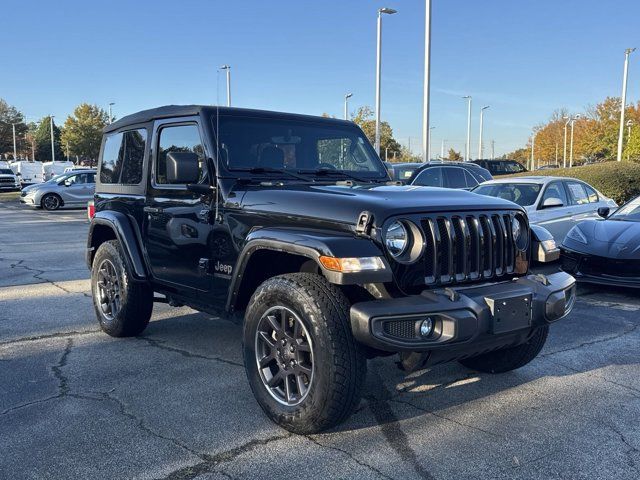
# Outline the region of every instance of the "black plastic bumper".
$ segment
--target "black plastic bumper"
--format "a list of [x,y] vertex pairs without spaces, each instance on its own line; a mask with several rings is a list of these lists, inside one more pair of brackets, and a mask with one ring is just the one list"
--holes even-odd
[[[473,287],[426,291],[419,295],[357,303],[351,307],[350,316],[353,334],[359,342],[379,350],[394,352],[406,351],[431,352],[443,351],[443,356],[458,358],[481,353],[493,349],[525,342],[534,327],[549,324],[567,315],[573,306],[575,299],[575,279],[566,273],[560,272],[548,276],[532,275],[509,282],[489,284]],[[429,317],[434,325],[432,332],[426,336],[421,336],[420,325]]]

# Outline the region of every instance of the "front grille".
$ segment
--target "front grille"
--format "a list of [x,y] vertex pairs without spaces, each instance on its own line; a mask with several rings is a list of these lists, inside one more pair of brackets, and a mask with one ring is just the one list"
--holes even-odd
[[578,269],[583,274],[592,276],[615,277],[619,278],[636,279],[640,278],[640,260],[624,259],[622,260],[596,256],[584,256],[580,262]]
[[435,215],[422,218],[421,225],[425,235],[425,248],[423,257],[425,284],[436,285],[500,277],[514,273],[516,258],[516,247],[511,233],[512,213],[488,213],[476,215],[467,214]]
[[399,321],[389,321],[385,322],[383,328],[386,335],[393,337],[405,339],[411,339],[416,338],[416,322],[413,320],[401,320]]
[[4,178],[0,178],[0,183],[14,184],[15,182],[14,178],[6,177]]

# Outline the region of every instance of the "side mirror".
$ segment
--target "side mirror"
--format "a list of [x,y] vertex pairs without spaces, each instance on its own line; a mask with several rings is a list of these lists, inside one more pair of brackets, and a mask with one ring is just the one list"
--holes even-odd
[[166,160],[166,176],[168,183],[175,184],[185,184],[196,183],[199,178],[199,158],[197,154],[192,152],[168,152]]
[[564,204],[561,199],[553,197],[552,197],[545,199],[541,206],[542,209],[561,207],[565,205]]
[[603,218],[607,218],[609,216],[610,212],[610,207],[599,207],[597,210],[598,215]]

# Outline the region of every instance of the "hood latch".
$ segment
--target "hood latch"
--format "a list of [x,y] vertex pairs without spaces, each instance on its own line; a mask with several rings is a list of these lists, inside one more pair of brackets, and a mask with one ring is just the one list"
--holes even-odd
[[370,235],[371,227],[373,223],[373,213],[366,211],[364,211],[359,214],[358,220],[356,226],[356,233],[360,235]]

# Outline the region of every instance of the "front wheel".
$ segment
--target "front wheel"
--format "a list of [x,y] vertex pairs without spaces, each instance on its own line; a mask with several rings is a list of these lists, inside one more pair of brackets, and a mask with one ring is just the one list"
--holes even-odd
[[62,200],[58,195],[50,193],[45,195],[42,199],[41,204],[42,208],[49,211],[53,211],[59,209],[62,204]]
[[244,362],[250,386],[260,406],[273,421],[290,431],[301,434],[315,433],[332,427],[346,419],[357,406],[366,372],[366,360],[352,335],[349,322],[349,304],[342,291],[317,274],[297,273],[275,277],[264,282],[253,295],[246,312],[243,336]]
[[468,368],[482,372],[491,373],[502,373],[522,367],[532,361],[539,353],[545,344],[548,334],[549,326],[542,326],[535,330],[527,342],[517,346],[501,349],[481,355],[465,359],[460,361],[461,364]]

